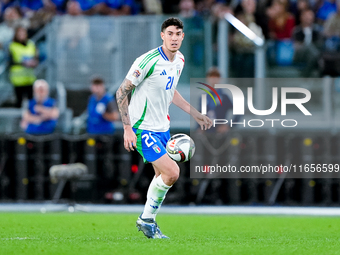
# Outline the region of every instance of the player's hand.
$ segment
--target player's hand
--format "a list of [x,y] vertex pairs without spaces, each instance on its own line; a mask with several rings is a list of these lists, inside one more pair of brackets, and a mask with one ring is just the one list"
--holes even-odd
[[136,148],[137,140],[137,138],[131,127],[132,126],[127,126],[125,127],[124,128],[124,146],[126,150],[130,152],[130,151],[134,151],[134,148]]
[[208,117],[204,115],[200,114],[196,116],[194,116],[194,118],[200,126],[202,130],[206,130],[211,128],[212,124],[213,124],[211,119]]

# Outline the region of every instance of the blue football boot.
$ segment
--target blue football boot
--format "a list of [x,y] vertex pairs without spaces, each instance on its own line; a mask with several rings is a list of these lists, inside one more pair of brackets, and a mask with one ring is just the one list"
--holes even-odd
[[146,219],[142,219],[140,214],[137,220],[136,225],[136,226],[138,229],[138,231],[142,231],[145,236],[152,239],[161,239],[170,238],[164,235],[163,235],[158,226],[156,222],[151,218]]
[[156,234],[154,238],[165,239],[169,239],[169,237],[163,234],[162,233],[158,225],[157,224],[156,222]]

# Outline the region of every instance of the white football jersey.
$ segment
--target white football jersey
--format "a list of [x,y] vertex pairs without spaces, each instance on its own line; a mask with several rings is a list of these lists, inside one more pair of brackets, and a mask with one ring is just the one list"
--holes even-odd
[[168,130],[170,126],[170,119],[168,115],[169,107],[171,103],[181,74],[184,66],[184,57],[178,50],[173,62],[170,63],[161,46],[148,52],[137,58],[131,67],[126,77],[129,80],[136,86],[132,93],[132,94],[129,106],[129,112],[131,124],[135,128],[157,132],[164,132]]

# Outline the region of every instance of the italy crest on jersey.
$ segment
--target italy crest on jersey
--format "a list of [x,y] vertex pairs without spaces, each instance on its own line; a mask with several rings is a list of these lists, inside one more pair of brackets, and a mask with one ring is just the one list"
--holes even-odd
[[156,153],[160,153],[161,151],[161,150],[157,144],[156,144],[152,147]]
[[177,72],[177,76],[180,76],[181,70],[181,69],[180,65],[176,65]]

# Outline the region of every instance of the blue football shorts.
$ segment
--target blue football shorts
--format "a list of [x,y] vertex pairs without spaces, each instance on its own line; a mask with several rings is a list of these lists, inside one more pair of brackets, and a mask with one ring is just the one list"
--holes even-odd
[[156,132],[145,130],[132,128],[135,133],[137,137],[137,150],[141,155],[143,157],[144,163],[151,162],[155,161],[161,157],[165,154],[166,154],[166,146],[167,142],[170,138],[170,132],[169,130],[165,132]]

